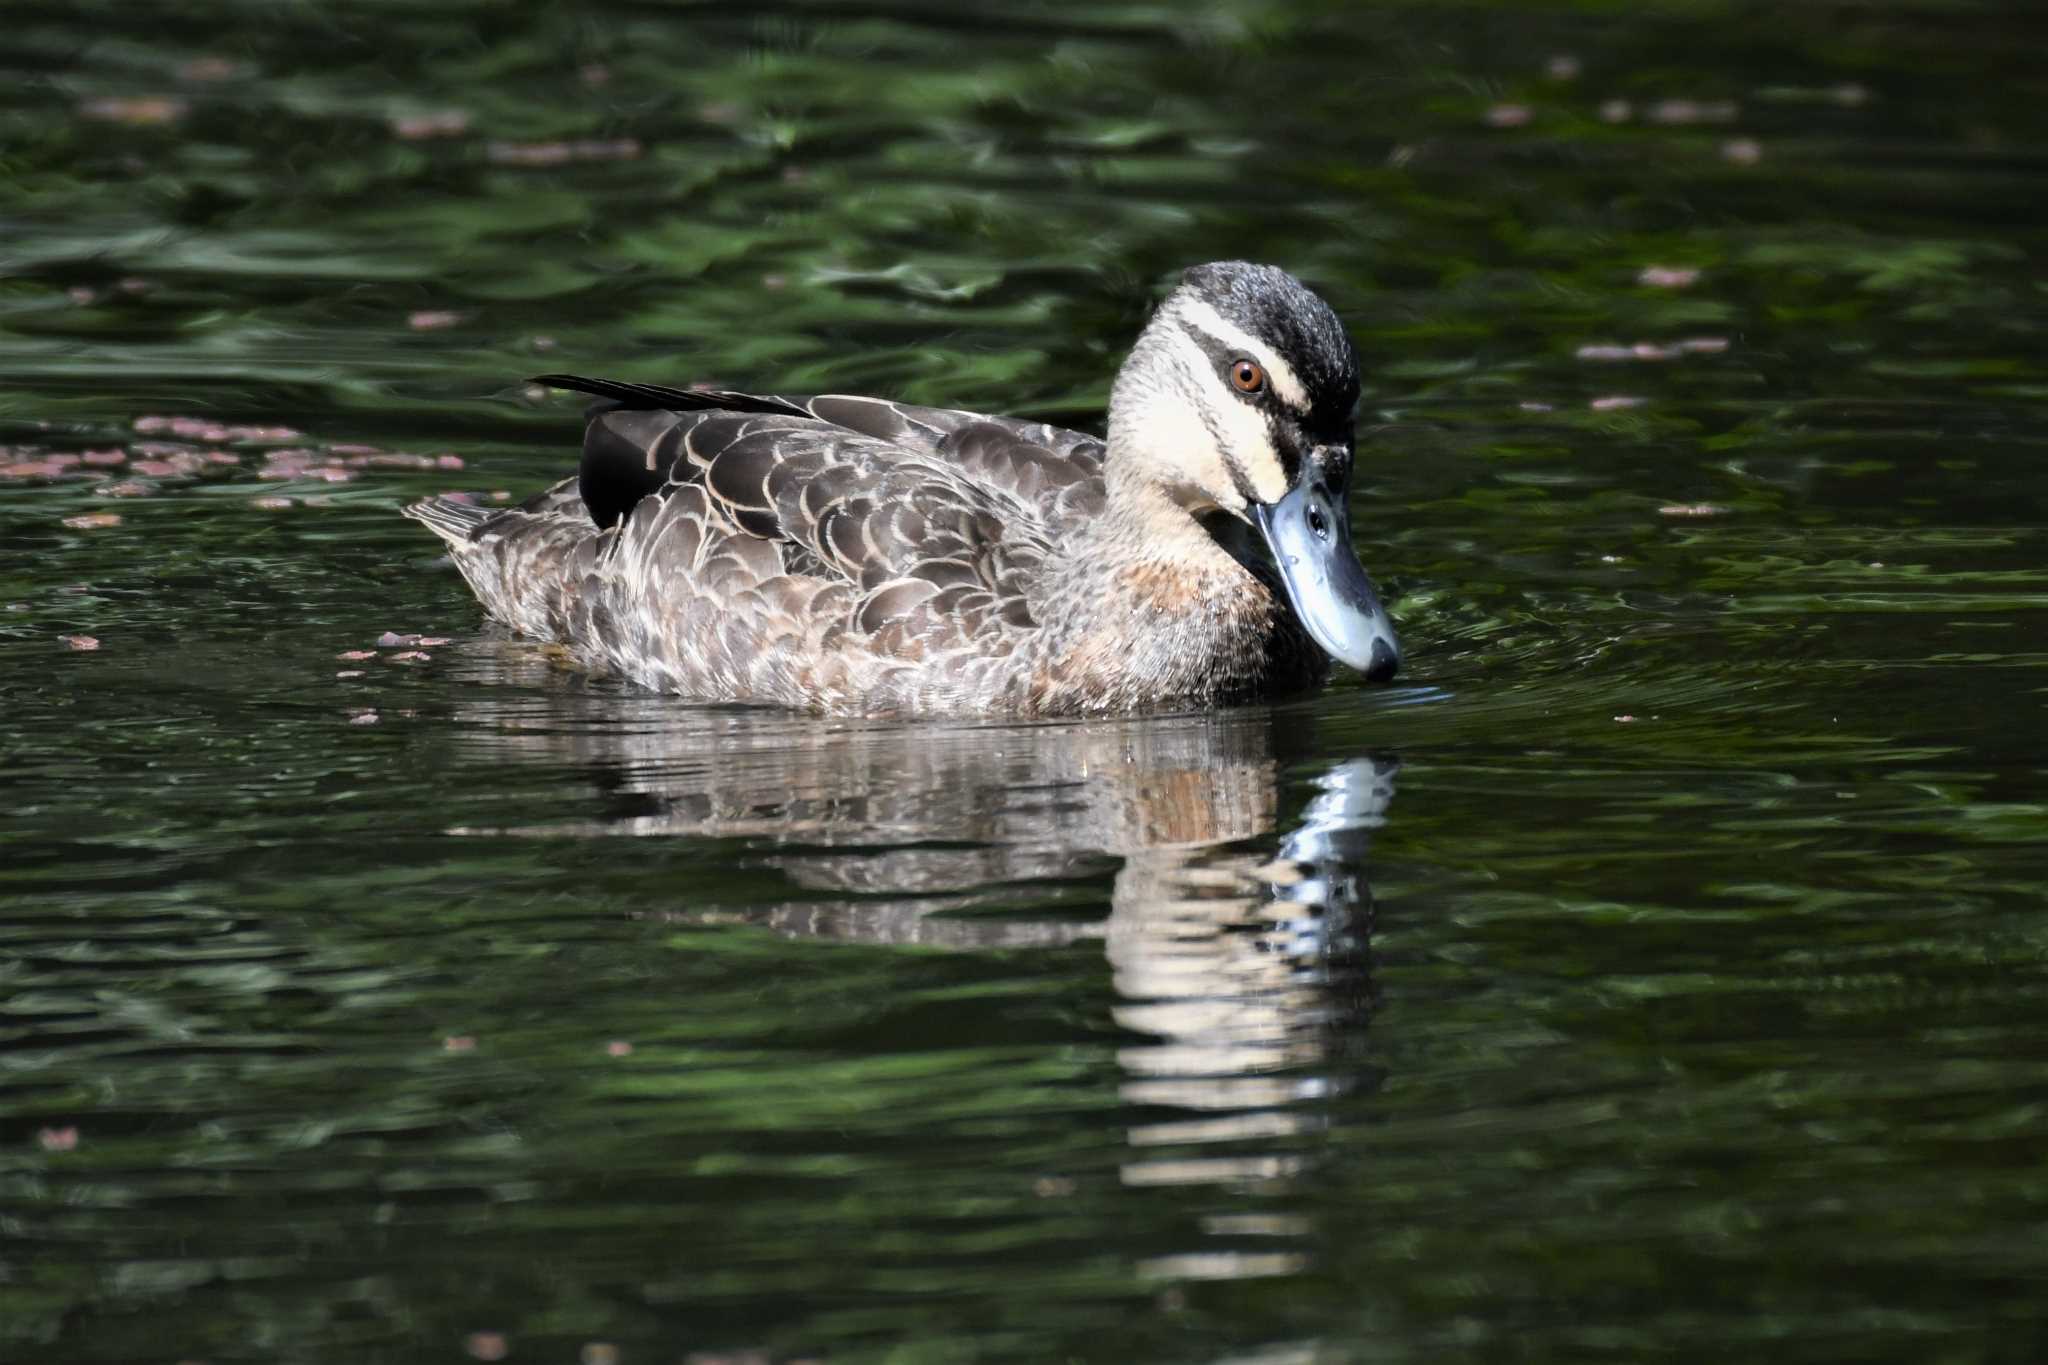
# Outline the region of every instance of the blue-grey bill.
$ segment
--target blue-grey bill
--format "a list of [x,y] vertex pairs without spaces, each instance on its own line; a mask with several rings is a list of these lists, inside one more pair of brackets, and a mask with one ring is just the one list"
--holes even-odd
[[1333,504],[1324,484],[1310,475],[1274,505],[1252,505],[1251,516],[1271,551],[1296,614],[1318,645],[1335,659],[1356,668],[1372,681],[1387,682],[1398,672],[1401,657],[1398,641],[1373,584],[1352,549],[1347,520]]

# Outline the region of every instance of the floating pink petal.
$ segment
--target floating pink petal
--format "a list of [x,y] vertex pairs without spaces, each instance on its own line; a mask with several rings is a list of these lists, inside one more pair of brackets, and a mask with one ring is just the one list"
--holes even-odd
[[62,637],[63,642],[71,650],[77,652],[90,652],[98,650],[101,646],[101,642],[95,637],[81,634]]
[[404,634],[388,631],[380,635],[375,642],[379,648],[393,648],[411,646],[417,644],[420,638],[417,634]]
[[1527,125],[1533,119],[1533,111],[1526,105],[1509,103],[1492,106],[1485,113],[1484,120],[1489,126],[1503,128],[1521,127]]
[[489,1331],[480,1331],[469,1334],[464,1340],[463,1346],[466,1353],[476,1360],[488,1362],[503,1361],[509,1352],[509,1343],[503,1333]]
[[410,650],[388,655],[385,662],[399,664],[409,664],[430,661],[431,655],[422,651]]
[[79,1132],[76,1126],[67,1125],[62,1127],[47,1127],[39,1129],[36,1135],[38,1145],[42,1150],[50,1152],[69,1152],[76,1149],[79,1139]]
[[1593,399],[1589,404],[1590,409],[1597,411],[1607,411],[1625,409],[1641,406],[1645,401],[1642,397],[1619,395],[1611,395]]
[[418,310],[408,316],[408,325],[411,330],[418,331],[440,330],[454,326],[463,321],[463,315],[457,312],[448,310]]
[[1699,101],[1687,99],[1665,99],[1653,105],[1648,112],[1649,121],[1669,125],[1688,125],[1711,122],[1731,122],[1738,113],[1738,106],[1732,101]]
[[1629,360],[1634,357],[1633,349],[1627,346],[1608,344],[1589,344],[1578,347],[1574,355],[1580,360],[1608,362]]
[[1752,165],[1760,160],[1762,153],[1761,145],[1755,139],[1741,138],[1729,140],[1721,145],[1720,152],[1723,158],[1733,164],[1742,165]]
[[186,113],[187,105],[181,100],[167,97],[129,96],[125,97],[103,97],[82,101],[77,109],[81,116],[93,120],[139,126],[161,125],[176,121]]
[[361,726],[379,724],[380,718],[378,714],[373,708],[352,714],[348,723],[357,726]]
[[471,122],[471,114],[460,110],[446,110],[419,114],[395,117],[390,120],[391,129],[399,138],[407,140],[420,140],[461,135],[467,131]]
[[1699,280],[1701,272],[1694,267],[1670,267],[1658,265],[1644,266],[1637,276],[1637,284],[1647,287],[1677,289],[1690,287]]
[[104,512],[81,514],[62,519],[62,525],[74,529],[101,529],[120,525],[123,519],[119,513]]
[[609,1042],[606,1046],[607,1055],[614,1058],[620,1058],[631,1055],[634,1050],[633,1044],[627,1041],[616,1040]]
[[86,465],[100,467],[117,466],[126,462],[127,454],[119,449],[107,449],[105,450],[91,450],[80,453],[79,459]]
[[1695,503],[1693,504],[1677,504],[1661,506],[1658,510],[1661,515],[1672,517],[1698,518],[1720,515],[1729,511],[1726,507],[1709,503]]
[[187,81],[208,83],[228,80],[239,73],[240,67],[231,60],[220,56],[206,55],[190,59],[178,68],[178,76]]
[[642,153],[642,145],[635,138],[608,140],[551,141],[528,143],[501,141],[490,142],[486,148],[487,159],[496,164],[532,167],[558,166],[572,162],[623,160],[637,159]]
[[335,657],[339,660],[353,662],[368,660],[376,657],[376,650],[350,650],[338,653]]
[[464,468],[464,461],[460,456],[450,453],[443,453],[434,457],[434,463],[437,468],[447,470],[458,470]]
[[452,1035],[443,1038],[442,1043],[444,1050],[451,1053],[464,1053],[474,1051],[477,1046],[477,1041],[474,1036],[464,1035]]

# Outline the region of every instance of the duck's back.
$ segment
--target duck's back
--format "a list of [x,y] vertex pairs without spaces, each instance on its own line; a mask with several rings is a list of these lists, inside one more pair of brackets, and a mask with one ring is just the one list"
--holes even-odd
[[798,400],[553,377],[551,381],[611,400],[591,411],[580,472],[517,508],[491,511],[440,498],[406,509],[448,541],[454,560],[492,615],[523,632],[563,644],[644,684],[695,698],[850,711],[1032,710],[1032,678],[1047,637],[1040,620],[1063,610],[1045,570],[1064,529],[1090,520],[1103,504],[1100,441],[1046,425],[849,396]]

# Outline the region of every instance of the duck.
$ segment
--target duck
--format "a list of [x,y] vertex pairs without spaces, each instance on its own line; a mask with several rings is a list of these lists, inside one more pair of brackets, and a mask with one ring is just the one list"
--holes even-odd
[[696,702],[762,705],[834,715],[1080,716],[1213,708],[1317,688],[1337,661],[1382,684],[1399,672],[1402,650],[1379,594],[1352,547],[1350,505],[1360,364],[1346,329],[1327,302],[1279,266],[1222,260],[1188,268],[1150,316],[1112,383],[1103,438],[1027,420],[843,394],[802,398],[550,374],[532,382],[591,396],[578,472],[515,506],[492,508],[443,495],[403,509],[437,535],[486,613],[514,631],[563,648],[583,666]]

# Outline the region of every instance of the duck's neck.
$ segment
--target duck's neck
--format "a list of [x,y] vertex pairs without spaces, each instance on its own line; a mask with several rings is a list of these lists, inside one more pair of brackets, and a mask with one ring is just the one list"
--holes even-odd
[[1140,652],[1155,647],[1185,659],[1201,659],[1226,646],[1220,636],[1259,636],[1272,626],[1277,602],[1250,568],[1239,522],[1214,508],[1201,516],[1171,489],[1150,481],[1109,479],[1103,514],[1094,523],[1089,545],[1074,547],[1088,562],[1081,572],[1094,586],[1083,597],[1103,621],[1134,631]]
[[1036,703],[1048,710],[1199,705],[1254,695],[1263,690],[1274,668],[1273,633],[1284,626],[1284,606],[1189,507],[1155,484],[1119,486],[1112,480],[1103,511],[1082,534],[1069,540],[1048,576],[1048,604],[1059,606],[1043,618],[1046,662]]
[[1221,574],[1239,566],[1231,554],[1222,546],[1201,517],[1169,489],[1152,480],[1129,476],[1120,478],[1113,461],[1105,472],[1106,494],[1104,510],[1098,524],[1102,533],[1115,542],[1120,559],[1176,566],[1193,575]]

